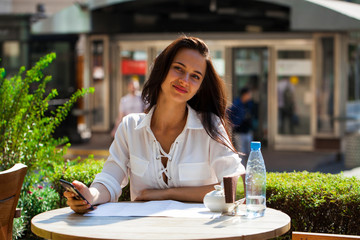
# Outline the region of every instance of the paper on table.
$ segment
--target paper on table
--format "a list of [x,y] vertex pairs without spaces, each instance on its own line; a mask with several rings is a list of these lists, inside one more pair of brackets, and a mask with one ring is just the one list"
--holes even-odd
[[202,204],[196,204],[184,203],[176,201],[168,200],[163,201],[136,202],[128,202],[108,203],[100,205],[93,211],[87,213],[83,216],[151,216],[174,217],[199,218],[214,218],[220,216],[221,213],[217,213],[211,212]]

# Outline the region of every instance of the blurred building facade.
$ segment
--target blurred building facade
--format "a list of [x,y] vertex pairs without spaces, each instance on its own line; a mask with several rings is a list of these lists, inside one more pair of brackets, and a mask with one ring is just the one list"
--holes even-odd
[[[213,61],[218,72],[227,84],[230,95],[229,100],[235,98],[242,87],[247,86],[252,89],[257,109],[254,137],[273,149],[296,150],[313,150],[318,149],[341,150],[344,137],[349,131],[357,131],[357,123],[346,120],[359,117],[360,111],[360,5],[348,2],[323,0],[245,0],[241,1],[229,0],[161,0],[157,1],[135,0],[91,0],[86,2],[78,2],[64,9],[52,16],[32,24],[30,35],[34,38],[48,39],[75,38],[63,59],[73,59],[74,69],[70,75],[74,87],[95,87],[95,94],[86,98],[80,107],[81,123],[95,131],[109,132],[115,120],[120,99],[126,92],[126,83],[129,78],[137,78],[141,86],[146,80],[153,60],[162,49],[181,34],[185,34],[203,38],[211,48]],[[281,115],[281,108],[285,86],[284,81],[291,86],[294,103],[293,117],[285,122]],[[62,75],[56,72],[52,75]]]
[[[50,52],[56,52],[57,56],[56,60],[45,70],[47,74],[51,74],[53,79],[48,85],[49,89],[56,88],[59,94],[54,100],[50,101],[49,105],[50,111],[54,109],[65,102],[78,87],[77,82],[78,72],[83,72],[83,69],[80,70],[78,66],[81,59],[77,59],[77,45],[79,37],[79,33],[65,33],[60,35],[48,34],[40,34],[36,35],[32,33],[31,26],[42,19],[51,18],[56,13],[74,4],[72,0],[55,0],[39,2],[35,0],[0,0],[0,67],[5,67],[6,71],[6,76],[10,77],[17,73],[21,66],[28,68],[34,65],[39,58]],[[81,136],[78,130],[78,126],[84,130],[84,120],[71,114],[56,131],[55,136],[61,136],[66,135],[74,142],[80,141],[88,136],[88,131],[82,131],[84,136]]]

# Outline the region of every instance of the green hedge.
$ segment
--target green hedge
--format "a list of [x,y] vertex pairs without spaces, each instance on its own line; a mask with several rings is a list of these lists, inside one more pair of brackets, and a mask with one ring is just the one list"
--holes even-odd
[[[333,174],[311,173],[305,171],[303,172],[279,173],[267,173],[267,206],[287,213],[291,218],[291,231],[319,232],[356,235],[360,235],[360,221],[358,217],[360,214],[360,180],[354,177],[350,178],[339,174],[335,175]],[[97,173],[101,171],[104,161],[89,159],[78,164],[74,161],[70,162],[62,177],[69,182],[75,179],[83,182],[89,186]],[[237,189],[237,199],[244,197],[244,193],[242,180],[240,177]],[[119,201],[130,201],[129,185],[123,191]],[[291,239],[290,234],[284,236],[285,239]],[[61,193],[64,190],[60,189]]]
[[[287,213],[291,218],[291,231],[319,232],[356,235],[360,235],[360,221],[357,216],[360,216],[360,180],[354,177],[345,177],[340,174],[336,175],[332,174],[313,173],[305,172],[277,173],[267,173],[267,206]],[[96,174],[101,171],[104,161],[98,161],[90,159],[79,163],[71,162],[65,172],[63,179],[70,181],[76,179],[90,185]],[[244,192],[242,179],[240,177],[237,189],[237,199],[244,197]],[[119,200],[128,201],[130,198],[129,187],[127,186]],[[282,238],[290,239],[290,233]]]
[[[85,185],[90,186],[96,175],[96,174],[100,173],[103,167],[105,160],[95,160],[91,155],[89,158],[84,160],[79,160],[81,159],[71,161],[67,161],[65,169],[63,172],[58,171],[53,181],[54,187],[61,196],[62,200],[61,201],[61,206],[66,206],[66,201],[64,196],[63,198],[63,192],[64,190],[59,183],[59,179],[63,179],[69,182],[76,180],[83,182]],[[130,194],[129,185],[123,189],[123,192],[118,201],[130,201]]]
[[[316,173],[305,172],[279,173],[267,173],[267,206],[287,213],[291,218],[291,230],[278,239],[291,239],[291,231],[317,232],[343,234],[356,235],[360,235],[360,222],[358,216],[360,216],[360,180],[339,175]],[[89,186],[93,180],[96,174],[100,172],[105,161],[90,158],[82,161],[68,161],[65,168],[54,176],[53,189],[49,188],[36,188],[30,196],[32,203],[26,205],[32,210],[26,215],[32,215],[61,206],[65,206],[65,200],[62,196],[63,190],[58,183],[58,179],[62,178],[70,182],[76,179],[83,182]],[[129,185],[122,191],[124,192],[118,201],[130,201]],[[238,199],[244,197],[242,179],[239,179],[237,194]],[[45,194],[50,195],[46,197],[47,202],[46,206],[38,203]],[[59,202],[59,194],[63,200]]]
[[[354,177],[350,178],[339,174],[335,175],[333,174],[311,173],[305,171],[303,172],[281,173],[267,173],[267,206],[287,213],[291,218],[291,231],[297,231],[341,234],[360,235],[360,180]],[[289,232],[284,238],[291,239]]]

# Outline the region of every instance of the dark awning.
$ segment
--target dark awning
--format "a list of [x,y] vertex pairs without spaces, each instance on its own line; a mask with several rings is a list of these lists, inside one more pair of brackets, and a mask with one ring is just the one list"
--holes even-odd
[[253,29],[264,32],[315,31],[347,31],[360,30],[360,5],[337,0],[244,0],[240,1],[220,0],[199,1],[189,0],[90,0],[85,4],[75,4],[57,13],[48,19],[44,19],[32,25],[32,34],[60,34],[93,33],[107,33],[174,32],[243,32]]

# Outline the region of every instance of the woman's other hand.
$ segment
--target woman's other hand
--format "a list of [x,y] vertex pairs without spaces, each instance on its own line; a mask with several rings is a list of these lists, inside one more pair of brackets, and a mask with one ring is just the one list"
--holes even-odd
[[[79,199],[79,200],[75,198],[75,194],[69,191],[64,191],[64,195],[67,199],[67,204],[71,209],[77,213],[84,213],[88,212],[90,207],[91,207],[85,200]],[[93,198],[88,187],[84,184],[81,182],[75,180],[72,183],[76,188],[89,202],[90,203],[92,203]]]
[[134,201],[140,201],[163,200],[173,200],[187,202],[203,202],[203,199],[206,194],[214,189],[214,186],[221,183],[216,184],[212,184],[203,186],[195,187],[181,187],[177,188],[159,189],[147,189],[143,190],[140,194]]
[[167,194],[167,189],[146,189],[142,191],[141,191],[140,195],[134,200],[137,201],[143,201],[160,200],[165,200],[169,199],[169,196]]

